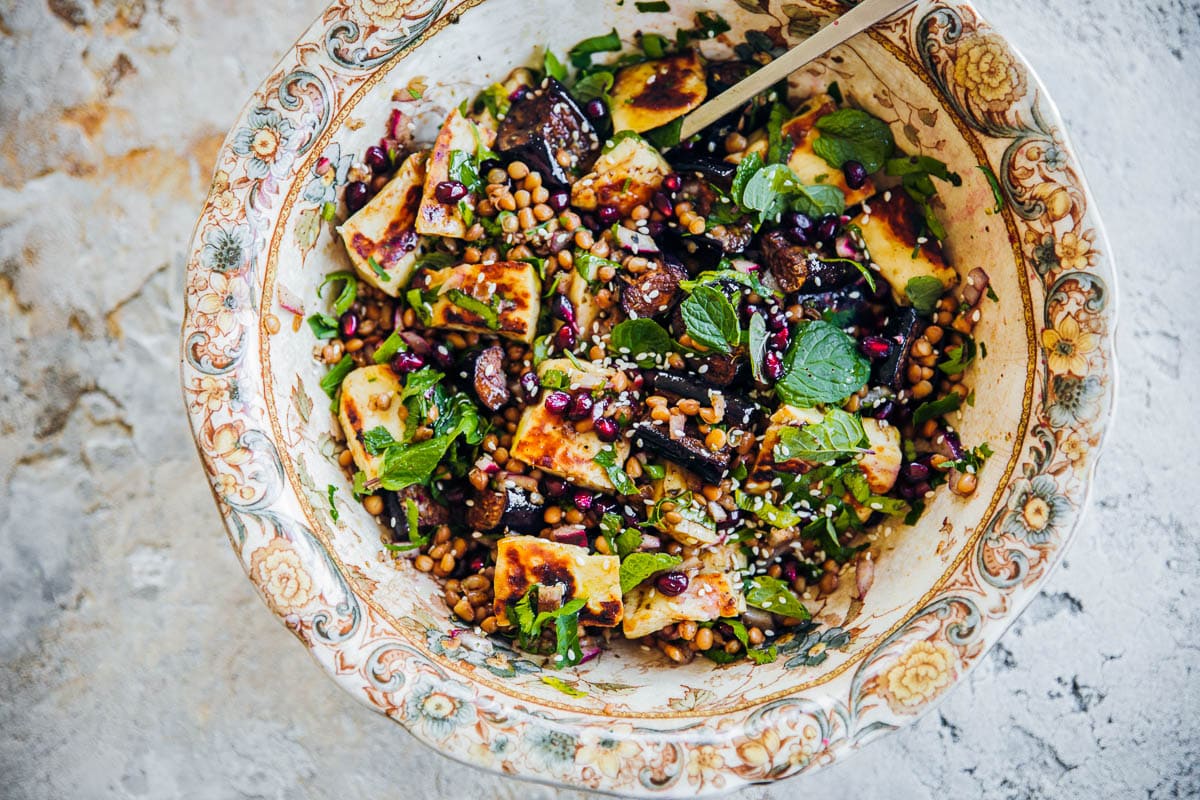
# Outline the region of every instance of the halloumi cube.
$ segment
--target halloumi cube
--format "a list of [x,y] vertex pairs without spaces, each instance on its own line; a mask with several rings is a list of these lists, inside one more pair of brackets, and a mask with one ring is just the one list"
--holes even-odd
[[676,511],[683,518],[677,523],[669,523],[663,518],[656,527],[684,545],[714,544],[719,538],[715,522],[705,509],[703,497],[700,493],[703,483],[699,478],[685,469],[671,462],[667,462],[664,467],[664,477],[653,484],[653,499],[657,502],[665,498],[677,499]]
[[[593,431],[579,433],[571,421],[564,416],[552,414],[541,401],[526,406],[509,449],[510,456],[532,467],[551,473],[583,487],[606,493],[614,493],[616,489],[604,468],[593,460],[606,447],[615,450],[615,464],[623,466],[629,455],[630,445],[623,436],[610,444],[603,443]],[[592,389],[605,385],[613,375],[612,371],[587,363],[581,365],[584,369],[577,368],[568,359],[553,359],[541,363],[538,372],[543,379],[552,369],[565,373],[572,388]]]
[[942,250],[936,239],[926,233],[927,242],[917,243],[924,227],[924,213],[903,189],[897,188],[873,198],[869,204],[870,214],[861,214],[852,221],[861,231],[862,241],[868,252],[870,261],[878,267],[881,275],[891,286],[893,299],[897,304],[910,305],[904,288],[911,279],[922,276],[936,277],[947,290],[959,280],[956,271],[946,263]]
[[597,325],[602,310],[597,299],[597,292],[592,289],[587,280],[577,269],[571,272],[570,282],[567,288],[567,297],[571,302],[575,312],[576,323],[582,339],[590,341],[592,336],[598,332]]
[[[401,413],[402,405],[395,400],[403,388],[399,377],[387,364],[359,368],[347,374],[341,385],[338,415],[350,451],[357,467],[366,474],[367,479],[377,478],[383,463],[383,454],[373,455],[368,453],[361,439],[362,434],[379,427],[385,428],[397,442],[403,438],[405,427]],[[387,403],[381,402],[387,396]]]
[[[485,264],[465,264],[421,273],[419,283],[425,291],[437,291],[438,295],[429,305],[427,327],[493,333],[510,339],[531,343],[535,337],[541,302],[541,284],[536,268],[527,262],[504,261]],[[455,302],[456,292],[460,292],[493,309],[496,314],[494,327],[489,327],[489,320],[479,313]]]
[[[410,279],[416,259],[420,251],[420,238],[415,229],[415,221],[423,190],[427,152],[412,153],[403,163],[396,175],[363,207],[337,228],[357,273],[366,281],[392,297],[397,297]],[[370,264],[372,260],[379,270]]]
[[867,436],[869,451],[861,455],[858,465],[866,477],[870,489],[875,495],[884,494],[892,488],[897,480],[903,459],[900,430],[884,421],[872,418],[863,418],[862,423]]
[[[466,225],[457,204],[445,204],[437,200],[436,191],[437,185],[451,179],[449,173],[451,153],[456,150],[473,155],[480,145],[490,147],[495,138],[495,130],[485,123],[479,124],[467,118],[456,108],[450,114],[436,138],[427,164],[423,195],[415,223],[416,231],[423,235],[462,238],[466,231]],[[469,194],[462,201],[474,209],[475,199]]]
[[668,596],[660,592],[651,584],[642,584],[624,595],[623,633],[628,638],[638,638],[655,632],[671,624],[684,621],[710,621],[725,617],[736,617],[746,611],[745,597],[742,592],[740,575],[733,573],[703,572],[690,576],[688,587],[680,595]]
[[510,536],[498,540],[494,581],[494,612],[500,625],[508,624],[507,604],[523,597],[531,586],[538,584],[548,587],[560,585],[564,588],[562,598],[564,603],[577,597],[584,598],[588,601],[580,612],[579,619],[582,624],[614,628],[624,616],[620,585],[620,559],[616,556],[592,554],[585,548],[531,536]]
[[624,215],[628,215],[636,205],[648,203],[661,185],[664,178],[672,171],[670,166],[656,149],[638,135],[626,135],[598,157],[591,172],[572,185],[572,205],[583,210],[594,210],[601,206],[614,206]]
[[693,49],[688,51],[622,68],[616,74],[612,90],[611,117],[614,131],[631,130],[641,133],[667,124],[701,104],[707,95],[707,85],[703,65],[698,54]]

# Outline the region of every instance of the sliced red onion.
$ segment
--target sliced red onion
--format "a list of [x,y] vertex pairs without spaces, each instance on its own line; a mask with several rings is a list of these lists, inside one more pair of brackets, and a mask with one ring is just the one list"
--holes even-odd
[[984,270],[978,267],[971,270],[963,284],[960,293],[961,300],[972,308],[977,307],[985,295],[991,279]]
[[860,600],[865,599],[866,596],[873,583],[875,575],[875,564],[869,552],[860,552],[856,561],[856,597]]
[[858,253],[849,236],[841,236],[836,240],[835,247],[836,254],[840,257],[844,258],[853,259],[857,257]]
[[594,646],[584,649],[579,664],[585,663],[598,657],[601,651],[601,648]]
[[656,535],[643,533],[639,550],[646,551],[655,551],[661,548],[662,544],[660,537]]
[[400,335],[401,339],[410,347],[412,351],[420,355],[426,355],[432,350],[427,340],[415,332],[410,330],[401,330]]
[[404,119],[402,112],[398,109],[393,109],[388,122],[388,130],[390,138],[398,140],[402,139],[404,132],[402,127]]
[[660,253],[660,248],[649,235],[618,225],[616,235],[618,242],[623,248],[636,254],[647,253]]
[[938,452],[952,460],[960,460],[966,457],[966,452],[957,433],[943,425],[939,425],[933,439],[933,445]]
[[588,543],[587,539],[586,530],[582,525],[566,525],[557,527],[551,531],[551,536],[553,540],[560,543],[586,547]]
[[286,310],[298,316],[304,316],[304,312],[303,303],[300,298],[283,284],[279,284],[277,288],[277,296],[280,306]]

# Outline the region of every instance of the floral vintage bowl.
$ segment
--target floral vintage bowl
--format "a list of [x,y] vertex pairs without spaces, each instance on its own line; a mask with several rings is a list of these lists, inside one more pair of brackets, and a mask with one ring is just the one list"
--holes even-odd
[[[781,642],[776,663],[670,666],[635,647],[614,650],[579,668],[553,674],[578,690],[569,695],[544,682],[541,667],[498,643],[459,631],[431,578],[385,554],[376,522],[356,503],[333,455],[333,426],[309,334],[282,305],[316,305],[315,288],[323,274],[347,262],[321,209],[338,198],[352,159],[377,140],[394,108],[428,137],[446,110],[529,59],[542,43],[562,52],[580,38],[616,27],[627,40],[638,29],[667,32],[690,23],[697,7],[719,12],[742,35],[779,46],[806,36],[844,8],[833,0],[695,3],[673,0],[667,13],[643,13],[613,0],[566,4],[545,0],[336,0],[257,90],[226,141],[188,259],[182,378],[194,434],[233,546],[268,605],[344,688],[452,758],[527,778],[632,795],[694,796],[790,776],[828,764],[883,733],[908,724],[963,678],[1026,605],[1059,559],[1080,518],[1113,398],[1113,270],[1099,220],[1056,113],[1030,69],[966,2],[921,2],[792,76],[798,90],[837,80],[846,95],[890,123],[903,148],[938,156],[964,177],[963,187],[947,192],[948,251],[962,273],[978,265],[990,273],[996,294],[976,332],[988,351],[971,369],[977,401],[959,423],[965,442],[989,442],[994,451],[968,501],[943,491],[914,528],[895,523],[878,535],[875,583],[863,601],[844,593],[815,610],[819,631]],[[720,38],[702,44],[710,56],[728,50]]]

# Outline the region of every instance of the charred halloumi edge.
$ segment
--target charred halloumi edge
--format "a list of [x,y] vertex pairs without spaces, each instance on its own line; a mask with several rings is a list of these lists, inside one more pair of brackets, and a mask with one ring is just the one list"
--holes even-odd
[[616,74],[612,90],[611,117],[614,131],[631,130],[641,133],[667,124],[700,105],[707,95],[707,83],[701,58],[693,49],[688,51],[622,68]]
[[570,281],[567,290],[567,295],[575,311],[576,322],[582,340],[589,340],[597,331],[597,324],[602,310],[597,299],[597,293],[590,285],[588,279],[576,269],[571,274]]
[[645,583],[625,593],[624,600],[623,632],[627,638],[638,638],[655,632],[673,623],[691,620],[698,622],[715,620],[724,617],[735,617],[745,612],[746,608],[741,572],[747,564],[738,547],[726,545],[705,549],[696,557],[679,566],[689,577],[688,589],[676,596],[667,596],[655,589],[652,582]]
[[[604,468],[592,459],[605,448],[614,448],[617,465],[624,465],[631,447],[623,437],[611,444],[606,444],[592,431],[582,433],[575,430],[574,424],[564,416],[553,415],[541,401],[526,405],[510,448],[510,456],[530,466],[553,474],[586,488],[611,494],[616,490]],[[590,363],[580,363],[581,369],[567,359],[551,359],[542,363],[538,369],[539,377],[544,377],[550,370],[558,370],[566,375],[572,389],[592,389],[609,384],[614,372]]]
[[620,585],[620,560],[617,556],[590,554],[586,548],[531,536],[510,536],[498,540],[494,578],[494,612],[500,625],[508,625],[507,605],[522,598],[531,586],[538,584],[549,587],[558,584],[564,586],[563,603],[578,597],[586,598],[586,604],[580,612],[580,623],[604,627],[615,627],[622,620],[623,608]]
[[[415,229],[415,221],[423,190],[427,151],[408,156],[394,177],[362,208],[337,228],[354,268],[361,278],[390,296],[397,297],[411,277],[416,260],[421,251],[419,237]],[[396,248],[409,247],[393,255]],[[372,259],[379,271],[370,264]]]
[[[490,333],[529,344],[535,338],[541,300],[541,283],[535,267],[527,262],[493,262],[486,264],[463,264],[422,273],[422,282],[426,287],[425,291],[437,291],[437,296],[426,306],[427,327]],[[454,303],[448,294],[454,288],[497,310],[498,327],[490,328],[483,317]]]
[[671,171],[671,167],[653,146],[636,134],[622,137],[598,157],[591,172],[575,183],[571,188],[572,205],[584,210],[593,210],[604,205],[614,206],[626,215],[636,206],[648,202],[661,185],[663,180]]
[[[463,116],[460,110],[456,108],[451,113],[443,125],[436,138],[427,163],[423,194],[416,218],[416,231],[422,235],[464,238],[466,226],[458,205],[441,203],[436,196],[437,185],[450,179],[449,172],[451,152],[457,150],[474,155],[480,145],[490,147],[495,140],[496,131],[485,119],[478,123]],[[469,194],[461,201],[474,208],[474,198]]]
[[349,373],[341,383],[338,416],[345,435],[347,445],[358,468],[365,473],[368,480],[377,478],[383,463],[383,454],[372,455],[367,452],[360,437],[366,432],[379,427],[385,428],[397,442],[402,440],[405,428],[401,413],[402,406],[396,399],[402,390],[401,380],[387,364],[362,367]]
[[870,259],[891,287],[893,299],[898,305],[911,305],[904,288],[911,279],[924,276],[936,277],[946,290],[952,287],[958,282],[957,272],[945,262],[935,241],[920,243],[921,231],[910,229],[902,231],[895,226],[903,224],[895,215],[882,213],[886,203],[899,201],[893,194],[904,190],[897,188],[874,199],[869,205],[871,213],[864,211],[851,222],[858,227],[861,241]]
[[715,522],[705,509],[701,493],[702,481],[687,470],[669,461],[664,466],[664,478],[653,482],[653,500],[657,503],[667,498],[677,500],[676,512],[683,518],[676,524],[669,523],[660,515],[656,527],[684,545],[714,544],[719,538]]
[[868,452],[861,455],[858,464],[867,479],[868,485],[873,494],[880,495],[886,493],[894,486],[899,474],[903,459],[901,436],[899,429],[882,420],[865,417],[862,421],[868,440]]

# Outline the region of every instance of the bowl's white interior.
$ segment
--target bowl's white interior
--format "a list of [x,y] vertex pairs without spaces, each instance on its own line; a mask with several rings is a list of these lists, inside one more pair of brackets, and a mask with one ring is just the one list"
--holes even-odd
[[[944,105],[920,77],[877,42],[862,35],[792,78],[799,95],[837,79],[846,97],[895,124],[898,142],[909,151],[917,150],[903,129],[909,123],[924,152],[942,158],[965,179],[962,189],[944,189],[949,254],[962,275],[977,265],[988,270],[1000,302],[987,304],[977,332],[989,352],[968,374],[977,400],[958,423],[965,443],[989,442],[996,453],[982,474],[978,492],[966,502],[942,489],[918,525],[909,529],[896,520],[879,536],[875,582],[864,603],[850,602],[854,578],[846,575],[837,599],[814,607],[818,621],[853,631],[853,643],[818,666],[787,669],[782,661],[764,667],[741,663],[718,669],[704,659],[680,668],[633,645],[611,650],[577,670],[590,687],[587,697],[569,698],[541,682],[536,673],[500,678],[477,668],[474,675],[504,691],[589,711],[634,714],[666,711],[665,699],[679,695],[683,685],[713,692],[701,713],[727,710],[722,697],[760,699],[830,678],[900,622],[968,551],[967,544],[1006,478],[1022,428],[1031,353],[1028,287],[1023,289],[1004,218],[990,214],[992,196],[978,157]],[[429,140],[446,111],[520,64],[533,63],[544,39],[559,55],[581,38],[617,28],[627,42],[638,29],[669,33],[691,21],[690,4],[672,1],[670,14],[638,14],[632,2],[571,5],[571,18],[563,19],[564,5],[550,0],[490,0],[467,11],[407,56],[381,68],[381,76],[330,129],[342,153],[360,154],[380,137],[391,109],[393,93],[419,76],[429,84],[421,103],[406,103],[420,139]],[[333,420],[317,384],[324,369],[311,358],[313,341],[306,325],[294,334],[287,325],[282,333],[262,339],[269,358],[269,395],[290,480],[307,503],[308,522],[328,543],[355,591],[410,632],[419,646],[459,626],[444,605],[436,582],[404,562],[396,566],[380,546],[380,528],[360,506],[343,502],[340,522],[330,520],[324,487],[338,484],[342,498],[351,496],[344,476],[330,456]],[[296,201],[283,221],[267,280],[269,293],[280,283],[314,307],[316,284],[330,270],[350,268],[344,253],[328,227],[323,228],[315,250],[303,257],[295,244],[294,227],[311,166],[325,146],[324,141],[308,153],[309,163],[291,192]],[[763,27],[767,19],[728,1],[701,6],[719,12],[739,31]],[[302,421],[292,398],[299,378],[315,406],[308,422]],[[720,58],[729,53],[719,42],[707,42],[702,50]],[[463,661],[443,659],[448,669],[471,670]],[[468,637],[455,646],[489,647]]]

